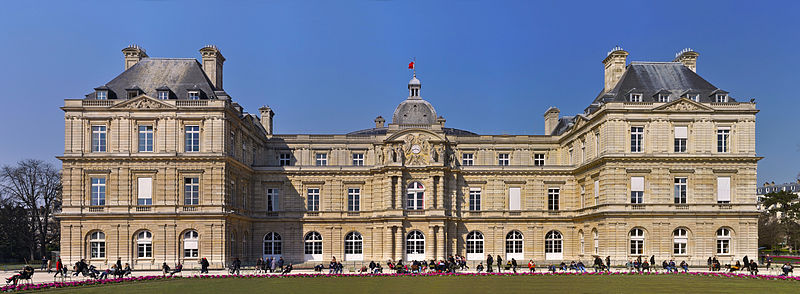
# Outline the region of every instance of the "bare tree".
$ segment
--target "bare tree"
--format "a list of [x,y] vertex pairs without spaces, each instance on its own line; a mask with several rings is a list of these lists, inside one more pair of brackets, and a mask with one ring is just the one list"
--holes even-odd
[[47,246],[59,238],[58,227],[54,220],[53,215],[60,206],[61,196],[61,181],[59,171],[52,165],[39,160],[31,159],[19,161],[16,166],[3,166],[0,170],[0,187],[6,199],[25,208],[33,226],[33,236],[30,249],[31,259],[38,258],[34,254],[38,252],[40,257],[47,254]]

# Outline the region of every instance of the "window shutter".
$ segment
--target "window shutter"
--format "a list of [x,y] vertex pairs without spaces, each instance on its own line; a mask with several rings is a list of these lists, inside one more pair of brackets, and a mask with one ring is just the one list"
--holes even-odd
[[279,198],[280,196],[279,189],[274,189],[273,192],[274,190],[272,197],[272,205],[273,211],[280,211],[279,206]]
[[510,188],[509,191],[509,210],[520,210],[520,202],[521,188]]
[[727,201],[729,202],[731,198],[730,195],[730,177],[718,177],[717,182],[717,191],[718,201]]
[[138,178],[138,199],[151,199],[152,197],[152,178]]
[[688,127],[684,126],[678,126],[680,127],[675,127],[675,138],[678,139],[684,139],[688,138]]
[[631,177],[631,191],[644,191],[644,178],[642,177]]

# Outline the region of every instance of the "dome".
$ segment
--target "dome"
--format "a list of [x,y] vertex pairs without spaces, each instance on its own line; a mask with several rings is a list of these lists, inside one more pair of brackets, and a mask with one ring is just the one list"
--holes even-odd
[[415,85],[420,86],[421,84],[420,80],[416,78],[416,76],[415,74],[409,82],[408,85],[410,86]]
[[431,125],[436,123],[437,116],[434,108],[429,102],[417,97],[411,98],[410,98],[400,103],[393,114],[392,123],[395,124],[412,124]]

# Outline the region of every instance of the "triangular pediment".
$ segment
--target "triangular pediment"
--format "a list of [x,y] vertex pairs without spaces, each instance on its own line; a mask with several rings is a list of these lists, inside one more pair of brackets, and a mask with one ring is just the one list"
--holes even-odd
[[664,112],[713,112],[713,109],[707,106],[697,102],[691,100],[686,98],[681,98],[657,107],[653,109],[653,111]]
[[170,109],[175,109],[175,107],[169,104],[165,103],[153,98],[146,95],[141,95],[131,99],[122,103],[117,104],[112,107],[114,109],[126,109],[147,110]]

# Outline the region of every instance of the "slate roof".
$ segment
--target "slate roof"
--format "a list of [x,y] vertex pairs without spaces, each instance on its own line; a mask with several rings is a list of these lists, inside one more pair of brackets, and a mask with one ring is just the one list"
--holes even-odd
[[[169,88],[170,92],[170,99],[188,99],[188,89],[200,91],[200,99],[216,99],[215,88],[203,70],[201,65],[196,59],[190,58],[144,58],[107,83],[94,90],[105,89],[109,90],[108,99],[127,99],[127,89],[139,88],[145,94],[151,97],[157,97],[157,89]],[[96,91],[86,95],[86,99],[95,99]]]
[[[380,128],[373,128],[360,130],[351,132],[346,135],[358,136],[381,135],[386,135],[388,128],[386,127],[382,127]],[[478,136],[477,134],[469,131],[459,129],[451,128],[442,128],[443,132],[447,135],[454,136]]]
[[[610,91],[606,93],[601,92],[593,102],[596,106],[602,103],[614,101],[619,102],[629,101],[629,93],[642,93],[642,102],[658,102],[658,93],[669,93],[670,101],[677,99],[688,93],[700,94],[700,103],[714,102],[714,95],[718,92],[727,93],[707,81],[690,69],[679,62],[632,62],[626,69],[616,86]],[[728,102],[735,102],[730,96]]]

